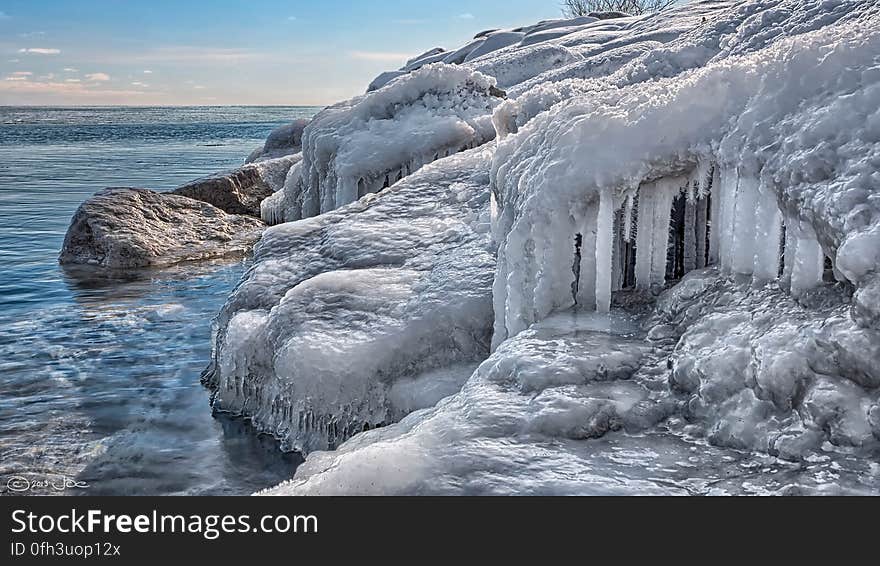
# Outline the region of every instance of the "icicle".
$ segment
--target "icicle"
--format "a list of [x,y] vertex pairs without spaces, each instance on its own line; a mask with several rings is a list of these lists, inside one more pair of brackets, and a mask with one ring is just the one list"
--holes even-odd
[[612,291],[617,291],[623,288],[623,281],[625,268],[623,262],[623,251],[624,247],[623,238],[623,231],[621,227],[623,223],[623,210],[616,210],[614,216],[613,236],[612,263]]
[[797,241],[791,275],[791,291],[793,295],[798,295],[805,291],[822,284],[824,271],[824,262],[825,256],[819,243],[811,229],[801,225]]
[[760,191],[759,204],[757,208],[756,229],[757,239],[755,248],[754,267],[754,278],[756,282],[762,283],[776,279],[778,275],[780,258],[781,222],[782,215],[778,207],[775,195],[772,190],[765,186],[761,186]]
[[596,303],[596,267],[597,250],[596,246],[597,240],[597,211],[595,206],[591,206],[587,210],[581,224],[580,233],[582,237],[581,244],[581,258],[578,282],[577,297],[577,304],[583,308],[593,308]]
[[634,194],[632,193],[626,195],[626,199],[623,216],[624,221],[623,238],[625,242],[630,242],[632,233],[633,212],[634,206]]
[[599,204],[597,214],[595,256],[596,266],[595,291],[597,312],[606,313],[610,311],[612,283],[613,237],[614,239],[613,227],[614,213],[613,198],[610,189],[605,188],[600,191]]
[[695,172],[697,191],[697,198],[702,199],[708,194],[708,186],[713,167],[711,161],[704,158],[700,158]]
[[733,234],[733,249],[731,257],[731,268],[733,272],[746,275],[751,275],[754,269],[756,250],[756,219],[758,203],[758,178],[749,176],[741,176],[738,181],[738,188],[736,194],[736,203],[734,211]]
[[708,263],[714,265],[719,263],[720,259],[720,233],[721,229],[720,212],[720,205],[722,198],[722,193],[720,175],[720,169],[716,164],[713,169],[710,193],[709,197],[711,201],[710,215],[709,238]]
[[651,279],[651,263],[652,255],[655,196],[653,183],[640,186],[638,194],[638,214],[636,226],[636,256],[635,273],[636,287],[642,289],[650,289]]
[[683,182],[681,178],[666,178],[658,181],[653,186],[655,197],[652,244],[651,275],[650,279],[652,285],[664,285],[666,278],[667,260],[672,203],[676,195],[680,190]]
[[739,180],[737,170],[728,170],[721,173],[721,193],[720,212],[719,248],[721,268],[726,272],[731,272],[733,264],[733,247],[735,228],[736,195]]
[[696,257],[695,268],[700,269],[706,267],[707,259],[707,239],[708,235],[707,216],[708,200],[704,191],[701,197],[696,203],[695,220],[695,247]]
[[683,261],[684,272],[685,274],[696,269],[697,259],[696,232],[696,205],[693,201],[689,200],[685,203],[684,220],[684,239],[683,244],[684,248]]

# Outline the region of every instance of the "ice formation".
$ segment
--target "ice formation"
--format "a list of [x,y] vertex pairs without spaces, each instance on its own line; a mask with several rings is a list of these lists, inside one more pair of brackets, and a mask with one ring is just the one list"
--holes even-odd
[[[799,489],[822,491],[829,470],[849,470],[855,491],[878,492],[877,472],[863,472],[880,442],[880,224],[880,5],[871,0],[705,0],[646,16],[543,22],[535,26],[483,32],[458,50],[433,49],[375,80],[367,95],[325,110],[304,132],[303,161],[289,171],[283,190],[263,203],[263,219],[272,224],[308,218],[270,229],[257,251],[255,262],[218,321],[212,383],[217,407],[253,417],[256,425],[307,451],[337,446],[337,451],[312,453],[293,480],[275,493],[530,493],[735,492],[726,465],[739,459],[779,458],[780,474],[756,490],[791,492],[778,478],[787,477]],[[786,468],[785,459],[814,466]],[[698,458],[699,474],[684,463]],[[468,379],[467,369],[486,359]]]
[[481,145],[495,136],[490,111],[501,101],[493,78],[463,67],[435,64],[426,66],[368,95],[329,107],[317,115],[303,132],[303,157],[301,166],[288,175],[283,191],[285,195],[274,199],[264,208],[263,218],[271,222],[292,221],[324,213],[357,200],[367,194],[380,191],[439,158]]
[[[358,431],[396,421],[409,412],[457,391],[475,364],[487,355],[491,328],[491,286],[494,258],[489,236],[488,195],[488,153],[474,150],[444,159],[406,178],[392,189],[321,216],[268,229],[255,251],[254,264],[225,306],[218,321],[214,364],[206,378],[214,393],[214,408],[250,416],[258,428],[280,437],[288,448],[306,451],[334,447]],[[450,365],[466,368],[450,372]]]

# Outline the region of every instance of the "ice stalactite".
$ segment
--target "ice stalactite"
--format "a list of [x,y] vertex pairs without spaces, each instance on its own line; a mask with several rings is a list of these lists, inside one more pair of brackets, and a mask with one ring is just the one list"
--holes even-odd
[[596,277],[595,282],[596,310],[602,314],[610,311],[612,287],[612,274],[614,227],[614,210],[613,197],[610,189],[603,189],[600,194],[597,218],[596,247]]
[[[804,223],[800,223],[795,220],[790,223],[790,229],[794,243],[794,249],[791,255],[790,276],[790,283],[791,293],[796,296],[810,289],[822,284],[824,271],[825,257],[822,249],[811,227]],[[786,257],[788,258],[790,252],[786,249]]]
[[750,176],[738,175],[735,205],[733,210],[732,239],[729,243],[732,247],[730,268],[732,272],[744,275],[752,275],[754,269],[756,249],[756,220],[758,201],[758,179]]
[[697,208],[695,201],[689,196],[685,204],[684,217],[684,230],[683,243],[684,247],[683,254],[683,265],[685,274],[696,269],[697,261],[697,244],[696,242],[697,232],[696,228],[697,218],[696,212]]
[[635,277],[636,287],[640,289],[648,289],[651,285],[651,267],[654,241],[653,241],[656,194],[647,187],[639,187],[636,226],[636,240],[635,244],[636,252]]
[[580,264],[576,302],[583,307],[592,308],[596,303],[597,258],[598,254],[597,243],[597,228],[598,222],[596,206],[591,206],[587,211],[582,220],[579,234],[581,235]]
[[674,199],[685,183],[685,179],[678,177],[662,178],[653,183],[653,189],[656,194],[655,199],[652,244],[650,284],[662,286],[666,280],[668,250],[672,204]]
[[721,202],[721,186],[720,169],[717,165],[713,168],[711,184],[711,191],[709,196],[710,202],[710,219],[708,261],[709,264],[718,264],[720,260],[721,220],[720,216]]
[[780,259],[780,249],[782,233],[782,214],[778,207],[775,194],[767,186],[761,186],[759,192],[756,222],[756,244],[754,262],[754,278],[757,284],[776,279],[779,275]]
[[697,194],[701,195],[696,204],[695,217],[695,261],[696,259],[695,268],[700,269],[706,267],[707,263],[707,249],[708,227],[707,221],[708,205],[708,199],[705,192],[702,190]]

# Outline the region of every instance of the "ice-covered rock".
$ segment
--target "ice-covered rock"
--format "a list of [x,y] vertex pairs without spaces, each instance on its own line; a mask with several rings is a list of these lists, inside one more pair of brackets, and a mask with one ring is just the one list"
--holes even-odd
[[284,188],[285,196],[273,199],[280,209],[266,209],[263,217],[270,221],[293,221],[329,211],[390,186],[427,164],[454,153],[481,145],[492,139],[495,133],[491,120],[491,111],[499,102],[502,95],[491,78],[466,68],[433,63],[407,75],[372,93],[330,107],[318,114],[304,131],[302,164],[295,175],[288,175]]
[[[655,214],[638,214],[635,271],[644,288],[665,282],[666,246],[672,201],[689,186],[705,183],[710,162],[719,173],[712,189],[716,251],[723,270],[766,278],[779,261],[780,223],[792,239],[786,256],[792,292],[799,293],[821,283],[824,255],[831,259],[839,273],[863,293],[878,266],[852,250],[875,250],[880,214],[872,188],[879,148],[874,117],[880,104],[880,75],[877,71],[880,36],[880,7],[874,2],[841,2],[831,11],[797,10],[799,3],[792,0],[744,18],[721,54],[704,66],[670,79],[610,88],[603,80],[568,96],[500,142],[493,163],[493,198],[498,211],[494,225],[500,253],[495,288],[496,344],[560,308],[580,302],[572,289],[577,277],[571,267],[576,257],[586,257],[591,265],[600,259],[601,248],[581,255],[577,242],[596,231],[596,215],[606,194],[611,210],[619,210],[637,193],[641,209],[649,205]],[[811,25],[810,31],[771,42],[765,27],[755,25],[770,18],[782,27]],[[617,72],[627,75],[657,55],[655,49]],[[588,291],[591,297],[607,292],[608,281],[595,281],[603,287]],[[744,16],[762,3],[745,3],[736,13]],[[756,257],[759,239],[772,253]],[[766,47],[750,51],[757,36]],[[856,304],[867,311],[866,303],[857,293]],[[756,220],[755,209],[771,214]],[[615,239],[599,233],[607,246]],[[495,118],[501,128],[511,120]]]
[[302,118],[291,123],[279,127],[272,131],[267,138],[263,146],[256,149],[247,159],[246,163],[258,162],[296,154],[301,152],[303,131],[310,121]]
[[269,159],[246,165],[238,169],[213,175],[193,181],[174,190],[172,193],[212,204],[230,214],[241,214],[259,217],[262,201],[283,187],[290,168],[302,160],[301,153],[282,157]]
[[209,204],[181,196],[142,189],[110,188],[98,193],[81,205],[76,212],[66,235],[60,257],[61,264],[94,266],[114,270],[165,266],[180,262],[209,259],[246,254],[259,237],[264,225],[258,220],[247,216],[231,215]]
[[[324,215],[268,229],[257,247],[252,267],[229,299],[218,320],[214,360],[206,381],[214,390],[214,408],[249,416],[258,428],[282,438],[285,447],[307,451],[332,447],[362,430],[395,421],[408,412],[456,391],[474,365],[487,355],[491,332],[491,282],[495,262],[489,237],[488,198],[489,152],[479,149],[453,156],[426,167],[385,191]],[[447,368],[464,364],[462,371]]]

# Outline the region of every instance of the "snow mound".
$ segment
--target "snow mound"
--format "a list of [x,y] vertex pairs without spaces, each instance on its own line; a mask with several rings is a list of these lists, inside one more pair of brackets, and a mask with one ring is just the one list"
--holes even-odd
[[[797,293],[821,283],[824,257],[830,258],[838,274],[857,287],[856,306],[862,320],[876,321],[878,309],[871,286],[878,267],[873,250],[880,249],[880,210],[870,188],[878,157],[877,109],[880,104],[880,7],[871,1],[851,2],[832,15],[820,10],[810,22],[793,2],[779,2],[775,10],[746,18],[727,47],[729,54],[671,78],[617,88],[581,89],[528,122],[499,143],[492,167],[495,239],[500,243],[495,287],[496,345],[558,309],[580,304],[607,310],[616,272],[627,268],[612,248],[636,210],[635,269],[637,283],[646,287],[665,283],[670,205],[684,192],[692,205],[706,207],[707,186],[711,186],[712,211],[703,214],[703,226],[712,218],[709,260],[717,259],[726,271],[775,279],[783,246],[758,247],[758,242],[777,242],[786,231],[786,276]],[[766,29],[753,22],[785,16],[799,25],[817,29],[770,43],[767,47],[740,55],[738,45],[767,44]],[[502,128],[511,121],[509,116],[495,119]]]
[[284,187],[285,197],[275,197],[267,206],[279,209],[264,209],[264,218],[273,221],[292,221],[326,212],[353,202],[367,194],[378,192],[416,171],[425,164],[457,152],[479,146],[495,137],[490,111],[500,102],[494,79],[469,69],[441,64],[434,64],[422,68],[374,92],[328,108],[318,114],[303,132],[303,163],[287,180]]
[[458,390],[476,363],[487,356],[491,329],[491,284],[494,262],[489,233],[488,200],[488,169],[491,153],[475,149],[437,162],[379,194],[321,216],[268,229],[255,250],[254,263],[224,307],[217,321],[213,365],[205,380],[214,389],[213,404],[216,409],[249,416],[259,429],[281,438],[285,448],[307,451],[334,447],[357,432],[397,420]]

